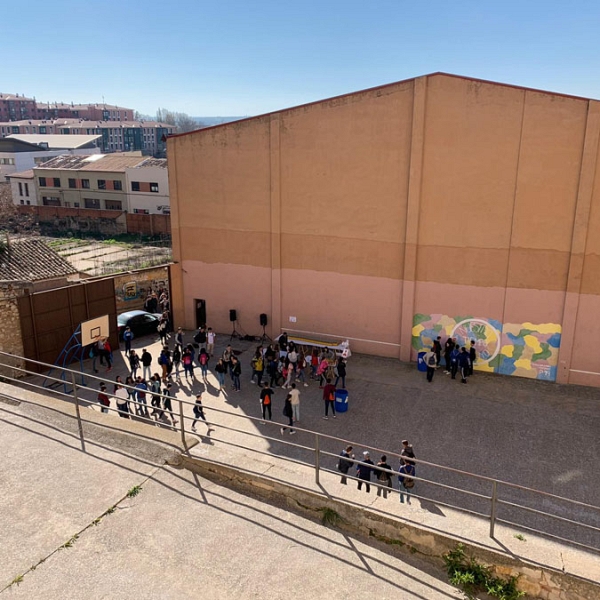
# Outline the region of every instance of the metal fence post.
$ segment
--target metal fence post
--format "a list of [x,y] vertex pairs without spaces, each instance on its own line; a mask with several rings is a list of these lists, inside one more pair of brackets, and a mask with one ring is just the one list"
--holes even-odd
[[494,538],[495,523],[496,519],[497,499],[498,498],[497,491],[497,481],[494,480],[492,484],[491,508],[490,519],[490,537]]
[[76,416],[78,424],[79,434],[83,453],[86,451],[83,428],[81,418],[79,401],[77,393],[77,386],[74,372],[71,372],[71,377],[73,389],[73,395],[75,403]]
[[183,404],[182,400],[178,400],[179,406],[180,426],[181,438],[183,447],[189,454],[189,451],[186,442],[185,436],[184,417],[183,408]]
[[317,432],[315,435],[315,481],[318,486],[320,483],[319,477],[320,473],[320,458],[319,439],[319,435]]

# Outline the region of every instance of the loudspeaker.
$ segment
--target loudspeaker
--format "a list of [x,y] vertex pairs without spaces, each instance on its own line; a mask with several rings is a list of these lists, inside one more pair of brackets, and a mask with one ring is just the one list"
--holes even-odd
[[263,313],[261,314],[260,315],[260,324],[262,327],[266,327],[268,322],[267,314]]
[[229,318],[231,322],[233,322],[237,321],[237,313],[235,309],[230,309],[229,312]]

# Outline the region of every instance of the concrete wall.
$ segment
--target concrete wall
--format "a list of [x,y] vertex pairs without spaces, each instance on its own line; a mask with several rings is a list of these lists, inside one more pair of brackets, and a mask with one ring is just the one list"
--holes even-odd
[[[131,213],[147,211],[150,214],[168,214],[170,210],[169,185],[168,178],[168,170],[163,167],[141,167],[139,168],[126,168],[125,172],[129,211]],[[135,181],[143,183],[158,183],[158,192],[142,191],[136,192],[132,191],[131,182]]]
[[117,314],[138,309],[143,310],[145,301],[150,291],[157,291],[160,289],[169,289],[169,271],[168,267],[155,267],[157,268],[146,269],[115,276],[114,278],[116,305]]
[[456,336],[462,344],[475,339],[479,357],[476,369],[548,380],[600,385],[600,354],[587,351],[585,340],[600,335],[600,325],[594,317],[600,307],[600,242],[587,234],[600,224],[600,178],[595,178],[599,160],[600,102],[440,74],[437,74],[170,138],[168,144],[174,248],[173,286],[175,318],[189,327],[194,326],[194,298],[206,299],[209,324],[222,331],[229,330],[228,309],[236,308],[245,331],[258,333],[258,314],[267,312],[272,336],[284,330],[351,339],[352,349],[409,360],[438,337]]

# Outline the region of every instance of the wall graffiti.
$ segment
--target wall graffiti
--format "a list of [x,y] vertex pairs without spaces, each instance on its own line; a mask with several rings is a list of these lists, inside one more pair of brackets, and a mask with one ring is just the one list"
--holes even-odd
[[413,316],[412,345],[414,350],[418,352],[432,345],[433,340],[440,336],[444,342],[447,337],[455,337],[460,345],[469,346],[474,339],[478,358],[475,365],[476,370],[554,381],[556,376],[561,335],[561,325],[552,323],[542,324],[533,324],[528,322],[520,324],[502,323],[496,320],[469,316],[452,317],[440,314],[425,315],[420,313]]

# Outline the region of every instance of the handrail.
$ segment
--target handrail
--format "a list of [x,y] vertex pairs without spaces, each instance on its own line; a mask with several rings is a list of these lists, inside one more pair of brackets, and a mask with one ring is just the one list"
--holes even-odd
[[[497,517],[497,506],[501,505],[550,518],[595,532],[600,529],[586,523],[529,507],[525,505],[498,498],[498,486],[504,486],[559,500],[580,507],[600,511],[600,507],[525,486],[411,457],[410,461],[421,466],[439,469],[445,472],[462,475],[474,480],[492,482],[492,494],[488,495],[414,475],[411,479],[436,487],[461,493],[483,501],[491,501],[491,512],[487,516],[490,520],[490,537],[494,537],[494,522],[505,523],[599,552],[600,548],[560,537],[552,533],[541,531]],[[321,449],[321,439],[362,447],[394,457],[403,458],[401,454],[333,436],[294,426],[294,430],[315,436],[315,446],[311,447],[267,435],[219,424],[220,429],[264,439],[315,454],[315,477],[318,484],[319,471],[340,474],[320,465],[321,455],[339,459],[340,455]],[[97,402],[81,399],[75,391],[80,388],[89,390],[94,388],[77,383],[76,377],[84,375],[78,371],[0,351],[0,357],[5,357],[59,371],[65,379],[45,375],[47,379],[72,386],[71,395],[20,378],[3,375],[2,379],[13,383],[43,390],[75,402],[77,412],[80,404],[84,406],[96,406]],[[151,398],[148,403],[129,398],[127,402],[135,406],[141,406],[146,411],[157,409],[161,413],[169,413],[161,406],[155,407],[151,405],[152,398],[168,399],[179,404],[179,411],[174,410],[171,414],[174,430],[180,430],[185,448],[185,433],[194,433],[185,428],[185,422],[195,418],[183,413],[184,406],[194,407],[193,401],[153,392],[149,389],[144,392]],[[203,406],[203,411],[239,418],[251,423],[263,422],[261,418],[235,413],[215,407]],[[451,504],[419,494],[413,494],[416,497],[481,517],[485,514],[470,509],[461,504]],[[118,385],[137,394],[138,388],[91,374],[85,377],[110,385]],[[0,366],[22,373],[40,377],[40,373],[0,360]],[[226,445],[248,449],[258,453],[272,456],[272,454],[225,440],[216,439]],[[408,492],[388,487],[375,481],[367,481],[370,485],[397,494]],[[134,418],[148,424],[158,424],[148,416],[131,414]],[[375,465],[368,465],[376,472],[386,472],[396,477],[399,473],[392,469],[380,469]],[[308,466],[312,465],[295,458],[280,456],[282,460]],[[77,414],[82,447],[85,452],[81,416]],[[267,420],[266,425],[273,427],[290,427],[286,424]],[[346,458],[353,466],[368,464],[356,459]],[[119,408],[105,407],[108,412],[120,414]],[[180,420],[180,426],[175,428],[175,414]],[[361,481],[357,477],[347,474],[347,479]],[[114,394],[107,391],[107,396],[114,398]],[[205,424],[210,425],[214,420],[207,420]]]

